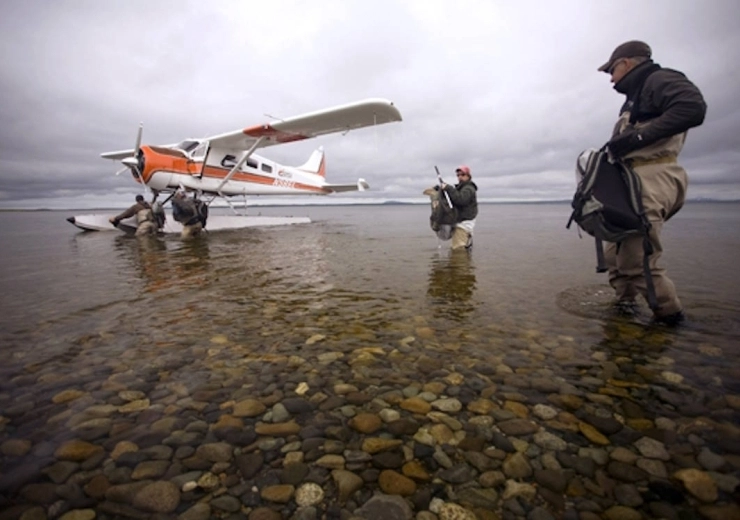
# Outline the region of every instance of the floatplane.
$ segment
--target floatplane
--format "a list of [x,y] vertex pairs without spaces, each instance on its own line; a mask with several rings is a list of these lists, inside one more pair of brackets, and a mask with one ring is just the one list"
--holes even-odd
[[[169,194],[168,202],[177,190],[184,190],[210,205],[217,197],[225,200],[235,215],[210,215],[207,226],[209,230],[304,223],[310,222],[309,217],[272,217],[240,215],[230,200],[234,197],[246,197],[250,195],[323,195],[352,191],[364,191],[370,187],[362,177],[352,184],[332,184],[326,181],[326,165],[323,147],[318,148],[303,165],[295,167],[282,165],[256,154],[256,150],[271,146],[403,120],[401,114],[391,101],[383,99],[368,99],[200,139],[187,139],[176,144],[158,146],[141,144],[143,125],[139,127],[134,149],[102,153],[101,157],[121,162],[124,166],[116,175],[129,170],[136,182],[141,184],[153,194],[152,203],[161,194]],[[108,220],[114,214],[91,214],[71,217],[66,219],[79,228],[89,231],[116,230],[132,231],[136,229],[135,217],[121,221],[116,229]],[[169,214],[162,232],[180,232],[181,226]]]

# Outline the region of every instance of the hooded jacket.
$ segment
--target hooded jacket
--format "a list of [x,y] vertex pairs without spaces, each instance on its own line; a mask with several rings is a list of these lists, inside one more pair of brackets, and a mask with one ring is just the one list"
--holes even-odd
[[445,190],[448,194],[453,205],[458,211],[458,222],[469,220],[473,220],[478,215],[477,198],[477,185],[470,179],[459,182],[456,186],[446,185]]

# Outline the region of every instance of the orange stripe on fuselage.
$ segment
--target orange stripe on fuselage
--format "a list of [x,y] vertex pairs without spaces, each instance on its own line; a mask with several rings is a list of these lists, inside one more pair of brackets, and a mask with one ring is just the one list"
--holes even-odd
[[[177,151],[165,148],[148,146],[142,146],[141,149],[145,156],[145,167],[142,177],[147,184],[154,174],[161,171],[194,176],[200,176],[203,163],[190,160]],[[275,177],[242,172],[237,172],[231,177],[229,182],[234,181],[248,182],[267,186],[274,185]],[[230,169],[213,166],[206,166],[202,176],[217,179],[224,179],[228,174]],[[330,192],[318,186],[294,182],[293,187],[300,190],[322,193]]]

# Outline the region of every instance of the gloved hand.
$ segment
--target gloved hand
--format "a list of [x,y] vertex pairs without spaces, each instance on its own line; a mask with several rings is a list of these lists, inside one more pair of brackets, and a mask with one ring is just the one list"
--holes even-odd
[[645,146],[642,136],[635,128],[631,128],[613,137],[607,144],[608,149],[614,158],[621,158],[633,151]]

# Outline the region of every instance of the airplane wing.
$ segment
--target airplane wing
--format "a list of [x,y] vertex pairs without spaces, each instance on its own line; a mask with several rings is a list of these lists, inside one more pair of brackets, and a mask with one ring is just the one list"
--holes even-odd
[[245,128],[240,130],[206,138],[213,148],[249,149],[262,137],[259,148],[306,139],[333,133],[340,132],[402,120],[400,112],[390,101],[378,98],[365,100],[318,111],[273,122]]

